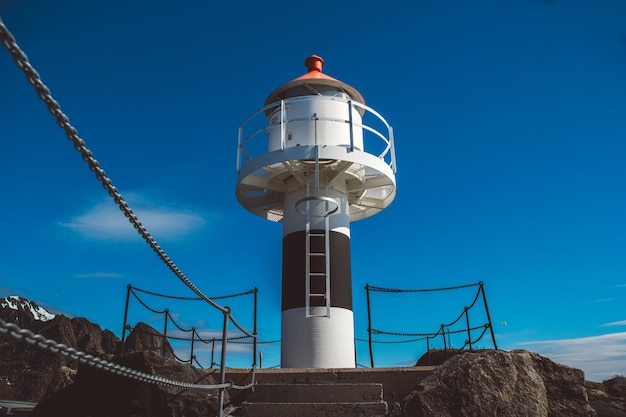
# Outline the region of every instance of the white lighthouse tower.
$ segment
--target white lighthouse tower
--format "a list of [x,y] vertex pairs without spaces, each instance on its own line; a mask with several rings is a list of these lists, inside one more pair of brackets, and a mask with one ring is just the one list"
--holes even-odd
[[350,244],[350,222],[377,214],[394,200],[396,189],[395,173],[396,167],[392,129],[379,113],[366,106],[362,96],[355,88],[322,73],[323,58],[312,54],[305,62],[308,73],[279,87],[268,96],[264,106],[251,115],[240,127],[237,163],[237,199],[244,208],[265,219],[283,223],[283,243],[281,364],[282,368],[352,368],[356,366],[354,343],[354,324],[352,303]]

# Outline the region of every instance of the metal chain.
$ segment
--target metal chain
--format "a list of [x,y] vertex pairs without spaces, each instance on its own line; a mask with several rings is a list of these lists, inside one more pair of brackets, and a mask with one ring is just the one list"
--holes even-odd
[[11,34],[0,18],[0,41],[4,47],[12,56],[16,64],[24,73],[28,82],[34,87],[40,99],[46,103],[48,110],[55,118],[58,124],[64,131],[69,140],[73,142],[74,147],[81,155],[83,160],[88,163],[90,169],[125,215],[133,226],[158,256],[177,277],[198,296],[214,307],[225,313],[227,309],[217,304],[201,292],[182,272],[171,260],[142,224],[109,178],[99,164],[78,134],[77,130],[71,125],[68,117],[62,112],[59,104],[53,98],[49,89],[42,81],[36,70],[31,66],[25,53],[20,48]]
[[26,329],[22,329],[15,324],[6,322],[0,318],[0,333],[7,333],[19,340],[24,339],[27,343],[32,344],[44,350],[70,357],[71,358],[114,374],[148,383],[188,389],[211,390],[234,387],[232,383],[216,384],[196,384],[177,381],[162,377],[149,374],[129,368],[83,352],[50,339]]
[[[197,297],[189,297],[168,295],[137,288],[138,287],[131,287],[133,290],[159,297],[166,298],[181,300],[192,301],[201,301],[204,299]],[[254,293],[255,291],[254,289],[244,292],[228,295],[219,296],[213,297],[209,297],[213,300],[232,298],[250,294]]]
[[474,286],[481,286],[483,282],[478,282],[480,283],[475,283],[456,286],[449,287],[445,287],[426,289],[402,289],[386,288],[367,285],[365,290],[376,292],[399,293],[405,293],[403,292],[411,293],[432,292],[453,290],[466,288]]
[[[429,333],[425,334],[419,333],[411,333],[389,332],[376,329],[371,329],[371,334],[387,335],[407,337],[433,337],[441,334],[439,330],[437,333]],[[457,330],[446,331],[445,334],[455,334],[467,332],[468,329],[461,329]],[[471,331],[484,328],[486,325],[488,328],[488,324],[484,324],[484,325],[473,327],[469,329]]]

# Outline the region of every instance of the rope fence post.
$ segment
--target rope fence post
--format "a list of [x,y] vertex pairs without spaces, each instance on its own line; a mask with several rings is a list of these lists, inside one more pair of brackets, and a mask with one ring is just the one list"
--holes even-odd
[[472,345],[471,332],[470,328],[469,313],[469,309],[466,305],[464,308],[467,329],[468,341],[469,350],[471,351],[473,350]]
[[[220,384],[225,384],[226,374],[226,358],[227,348],[228,326],[229,319],[230,313],[230,308],[226,306],[223,313],[224,315],[223,331],[222,336],[221,359],[220,368]],[[223,410],[224,400],[225,388],[220,388],[219,393],[219,410],[218,417],[223,417]]]
[[371,368],[374,368],[374,364],[372,336],[371,310],[369,284],[366,284],[365,288],[366,292],[367,307],[368,327],[368,340],[370,359]]
[[194,356],[194,345],[196,334],[196,328],[194,327],[192,327],[192,332],[191,345],[190,360],[190,364],[192,360],[193,362]]
[[163,338],[162,353],[164,356],[166,351],[167,337],[167,332],[169,313],[169,309],[165,309],[165,316],[164,323]]
[[124,354],[124,349],[126,330],[128,313],[130,294],[132,287],[131,285],[127,285],[127,292],[126,296],[125,307],[123,323],[123,327],[121,339],[121,354]]
[[445,351],[447,352],[447,346],[445,334],[446,333],[445,330],[444,324],[441,324],[440,327],[440,331],[442,335],[444,350]]
[[254,333],[253,342],[253,362],[252,366],[255,367],[257,366],[257,341],[258,337],[257,328],[257,318],[258,314],[257,310],[258,306],[258,288],[254,287],[253,291],[254,297],[254,305],[253,328],[253,335]]
[[214,337],[211,341],[211,363],[210,368],[212,369],[215,363],[214,359],[215,349],[215,339]]
[[486,314],[488,321],[489,326],[493,344],[495,350],[498,350],[492,323],[488,307],[486,295],[484,289],[484,285],[483,281],[479,281],[479,290],[481,291],[484,305]]

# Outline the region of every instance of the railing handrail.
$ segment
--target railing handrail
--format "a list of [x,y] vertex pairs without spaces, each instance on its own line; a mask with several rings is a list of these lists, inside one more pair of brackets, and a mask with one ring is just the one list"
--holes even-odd
[[[277,101],[266,105],[258,109],[249,115],[239,127],[237,161],[236,171],[238,172],[251,160],[261,155],[253,155],[247,151],[246,146],[263,133],[277,128],[281,128],[281,150],[285,150],[284,141],[284,131],[288,124],[306,122],[317,119],[324,121],[350,125],[351,128],[355,127],[371,133],[374,138],[380,139],[385,146],[383,151],[376,156],[387,163],[395,174],[396,168],[393,129],[382,115],[367,105],[343,97],[310,95],[312,96],[300,96]],[[288,104],[306,101],[320,101],[318,100],[338,101],[346,104],[350,108],[355,107],[363,110],[358,112],[364,115],[369,113],[382,123],[387,130],[386,134],[367,124],[354,122],[352,119],[350,110],[350,116],[345,119],[333,117],[315,116],[308,118],[286,119],[285,114]],[[276,108],[279,113],[280,123],[273,124],[268,121],[269,116],[265,117],[262,127],[256,128],[247,135],[244,130],[248,124],[262,114],[267,115],[268,110]],[[364,142],[362,152],[367,152]]]

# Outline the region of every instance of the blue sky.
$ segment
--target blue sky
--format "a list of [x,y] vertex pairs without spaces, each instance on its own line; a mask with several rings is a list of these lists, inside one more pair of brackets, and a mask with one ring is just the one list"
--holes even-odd
[[[239,206],[234,196],[237,129],[246,117],[261,106],[271,90],[304,73],[303,59],[315,52],[326,60],[324,72],[357,88],[368,103],[394,127],[398,165],[396,201],[380,214],[352,224],[353,282],[357,338],[368,337],[364,284],[400,288],[433,288],[484,281],[499,348],[526,348],[581,369],[594,381],[626,373],[626,37],[626,4],[620,0],[596,2],[577,0],[337,2],[218,2],[113,1],[105,2],[8,0],[0,3],[0,15],[98,161],[154,237],[183,272],[209,297],[259,288],[259,331],[262,341],[280,338],[281,226],[256,217]],[[2,180],[0,296],[18,294],[71,315],[84,316],[120,334],[126,285],[177,295],[190,295],[130,226],[73,148],[5,50],[0,51],[0,176]],[[372,295],[373,328],[410,333],[435,332],[439,323],[451,321],[473,298],[473,290],[427,295]],[[375,345],[376,365],[408,365],[424,352],[424,344]],[[202,304],[168,306],[184,325],[205,325],[207,335],[221,320]],[[239,322],[251,326],[250,298],[229,300]],[[132,304],[130,321],[143,320],[161,328],[162,320]],[[277,345],[263,346],[266,366],[279,363]],[[358,363],[369,364],[366,345],[357,341]],[[159,300],[145,300],[160,309]]]

